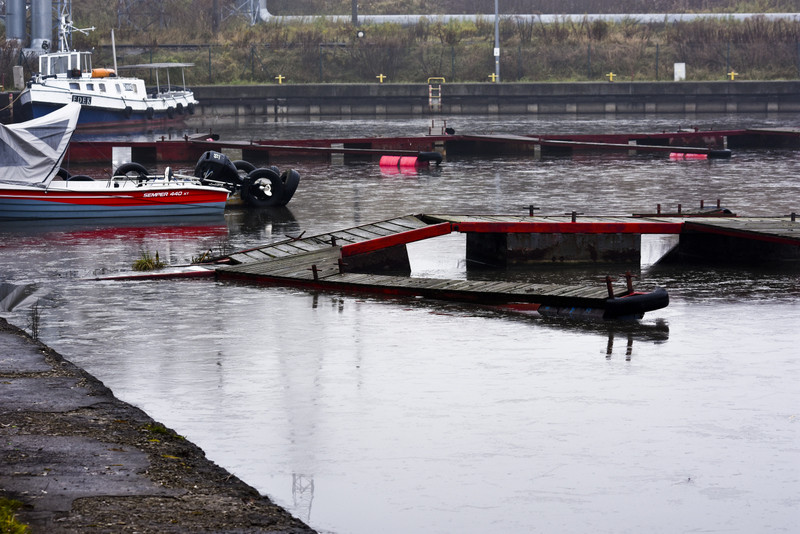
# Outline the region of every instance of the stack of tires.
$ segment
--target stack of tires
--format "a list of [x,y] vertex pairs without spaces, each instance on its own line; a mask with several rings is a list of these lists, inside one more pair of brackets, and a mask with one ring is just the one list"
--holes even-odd
[[233,164],[237,170],[245,174],[240,187],[241,198],[248,206],[259,207],[285,206],[290,201],[298,187],[300,178],[299,174],[296,170],[292,169],[281,172],[277,167],[257,168],[252,164],[243,160],[234,160]]
[[244,203],[249,206],[256,207],[270,207],[285,206],[290,201],[298,187],[300,179],[299,173],[292,169],[281,172],[277,167],[257,168],[252,164],[243,160],[232,161],[224,154],[214,151],[208,151],[201,156],[196,165],[194,175],[204,183],[220,182],[234,185],[234,192],[238,190]]

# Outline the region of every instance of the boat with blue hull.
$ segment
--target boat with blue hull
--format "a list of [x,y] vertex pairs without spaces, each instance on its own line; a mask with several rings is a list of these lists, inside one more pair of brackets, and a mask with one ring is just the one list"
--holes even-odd
[[[184,69],[194,65],[190,63],[152,63],[117,67],[114,52],[114,68],[94,68],[92,64],[92,52],[70,50],[67,37],[75,28],[62,16],[59,51],[39,55],[38,70],[27,83],[20,96],[23,121],[43,117],[68,103],[77,103],[81,105],[78,129],[117,128],[142,127],[150,124],[180,121],[184,116],[194,114],[198,103],[192,91],[185,86]],[[147,70],[155,73],[156,83],[155,88],[148,88],[144,80],[133,76],[120,76],[118,70]],[[169,72],[175,69],[181,70],[182,86],[173,86]]]

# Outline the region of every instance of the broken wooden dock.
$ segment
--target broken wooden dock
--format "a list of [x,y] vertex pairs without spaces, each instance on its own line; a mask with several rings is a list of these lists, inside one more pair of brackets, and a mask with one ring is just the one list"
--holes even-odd
[[630,278],[624,287],[613,288],[610,280],[596,287],[499,281],[424,278],[398,274],[381,274],[384,270],[410,272],[410,265],[405,244],[460,231],[460,225],[446,221],[432,223],[419,216],[406,216],[310,237],[298,237],[232,254],[215,260],[217,278],[245,280],[257,283],[283,285],[319,290],[366,293],[403,297],[419,297],[508,307],[512,312],[518,304],[534,305],[525,310],[535,310],[542,314],[593,317],[605,319],[639,318],[646,312],[666,306],[669,298],[664,290],[657,290],[646,295],[635,293]]
[[724,261],[728,265],[739,263],[799,264],[800,260],[800,225],[795,216],[764,218],[737,217],[718,207],[709,210],[710,216],[690,212],[684,216],[640,217],[541,216],[409,215],[308,237],[302,235],[215,259],[216,276],[221,279],[247,280],[256,283],[295,286],[311,289],[451,300],[505,307],[511,311],[521,306],[546,314],[601,317],[605,319],[636,316],[668,305],[668,295],[659,288],[643,297],[635,289],[629,277],[624,287],[613,288],[611,280],[594,287],[516,282],[411,277],[406,244],[455,232],[467,234],[467,260],[501,267],[513,263],[611,263],[640,262],[638,241],[644,234],[676,234],[680,242],[668,256],[677,261]]
[[[240,280],[260,284],[300,287],[316,291],[333,291],[457,301],[495,307],[513,312],[600,319],[640,318],[646,312],[668,306],[668,293],[660,287],[645,293],[635,289],[630,275],[616,288],[608,276],[605,283],[593,287],[509,281],[412,277],[407,244],[456,232],[467,234],[467,261],[502,266],[512,263],[618,263],[635,262],[636,268],[641,264],[636,241],[646,234],[678,234],[680,243],[667,255],[674,261],[708,261],[730,265],[800,265],[800,223],[794,214],[783,217],[738,217],[719,207],[710,209],[708,214],[685,212],[685,218],[674,214],[652,217],[634,216],[596,217],[572,215],[564,216],[477,215],[408,215],[311,236],[301,234],[276,242],[218,257],[184,271],[113,277],[121,278],[156,278],[213,275],[219,279]],[[626,248],[623,255],[615,247]]]

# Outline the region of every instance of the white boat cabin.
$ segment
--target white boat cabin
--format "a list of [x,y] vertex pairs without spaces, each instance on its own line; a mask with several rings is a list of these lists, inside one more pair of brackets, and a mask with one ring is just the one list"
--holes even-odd
[[[134,78],[117,78],[116,74],[113,69],[92,68],[91,52],[70,51],[42,54],[39,58],[39,80],[46,84],[48,79],[62,80],[58,85],[67,79],[70,91],[77,91],[113,95],[125,95],[129,98],[139,95],[143,98],[146,94],[145,81]],[[91,104],[91,99],[84,96],[74,95],[72,101],[84,104]]]

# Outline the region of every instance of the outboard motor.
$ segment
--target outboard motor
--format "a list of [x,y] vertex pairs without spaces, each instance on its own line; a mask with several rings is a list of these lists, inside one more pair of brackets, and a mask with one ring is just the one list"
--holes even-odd
[[207,151],[201,156],[196,165],[194,172],[194,176],[200,178],[202,182],[225,182],[237,185],[241,185],[242,181],[240,176],[236,167],[226,155],[215,151]]

